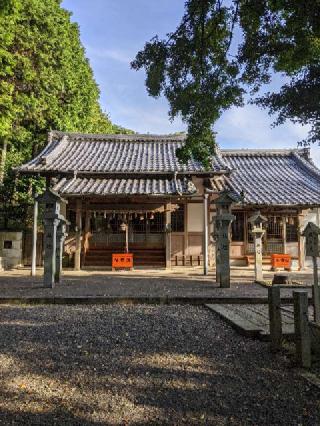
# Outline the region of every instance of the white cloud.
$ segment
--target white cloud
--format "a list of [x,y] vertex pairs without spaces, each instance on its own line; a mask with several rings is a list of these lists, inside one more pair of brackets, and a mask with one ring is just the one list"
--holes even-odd
[[[273,118],[268,116],[267,112],[253,105],[247,105],[241,108],[233,108],[223,114],[217,125],[218,134],[217,139],[222,148],[293,148],[297,147],[297,142],[306,137],[308,132],[308,126],[304,126],[288,122],[280,126],[272,127]],[[311,155],[315,162],[320,166],[320,146],[313,146],[311,149]]]
[[136,53],[117,49],[97,48],[89,46],[86,46],[86,50],[87,54],[90,58],[97,59],[106,59],[118,62],[123,63],[129,64],[134,58]]
[[233,108],[223,114],[217,125],[218,137],[224,145],[230,145],[248,147],[264,148],[271,147],[291,147],[296,146],[297,142],[307,135],[308,128],[300,125],[296,125],[292,123],[287,123],[283,125],[271,128],[272,118],[268,116],[266,112],[253,105],[247,105],[241,108]]

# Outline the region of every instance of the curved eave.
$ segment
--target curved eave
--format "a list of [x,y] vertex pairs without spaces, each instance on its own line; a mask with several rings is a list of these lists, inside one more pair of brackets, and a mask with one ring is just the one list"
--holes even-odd
[[215,175],[228,175],[231,173],[231,169],[226,170],[212,171],[157,171],[131,171],[126,172],[120,171],[104,172],[96,172],[81,170],[77,171],[73,170],[31,170],[25,169],[16,168],[12,169],[18,174],[27,175],[48,177],[63,176],[69,177],[75,175],[81,177],[100,177],[107,176],[105,177],[116,176],[160,176],[172,176],[175,174],[178,176],[192,176],[207,177],[211,177]]

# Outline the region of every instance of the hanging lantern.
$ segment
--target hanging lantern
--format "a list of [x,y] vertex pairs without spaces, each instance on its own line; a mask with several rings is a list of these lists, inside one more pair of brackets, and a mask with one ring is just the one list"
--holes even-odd
[[144,220],[144,216],[142,213],[140,216],[140,221],[143,221]]
[[120,224],[120,228],[122,231],[126,231],[127,226],[125,222],[123,222]]
[[154,219],[154,215],[155,214],[151,213],[150,218],[150,220],[153,220]]

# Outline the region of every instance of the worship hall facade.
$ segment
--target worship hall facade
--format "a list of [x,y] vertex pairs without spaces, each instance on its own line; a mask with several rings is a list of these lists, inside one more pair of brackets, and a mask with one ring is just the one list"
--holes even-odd
[[[46,178],[48,183],[67,203],[62,209],[70,224],[69,234],[65,242],[64,250],[68,265],[76,268],[111,268],[111,255],[127,250],[134,255],[134,267],[165,267],[202,265],[206,230],[208,237],[208,247],[209,265],[214,263],[214,217],[217,211],[214,201],[222,191],[227,190],[238,195],[239,201],[232,206],[232,213],[235,217],[231,227],[231,260],[233,264],[245,265],[253,262],[254,245],[248,217],[259,210],[267,219],[266,230],[263,240],[264,263],[269,264],[271,254],[291,254],[296,269],[304,267],[304,255],[303,238],[300,234],[307,214],[313,209],[320,207],[320,171],[313,163],[308,149],[223,150],[218,148],[212,156],[210,169],[206,170],[198,161],[191,160],[185,165],[178,161],[175,151],[185,143],[185,135],[116,135],[82,134],[51,131],[48,137],[48,144],[38,156],[17,169],[20,174],[42,176]],[[128,233],[123,232],[123,224],[128,225]]]

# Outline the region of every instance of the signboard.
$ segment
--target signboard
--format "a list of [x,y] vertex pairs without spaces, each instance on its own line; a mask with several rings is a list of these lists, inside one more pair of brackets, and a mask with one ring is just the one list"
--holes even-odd
[[124,268],[132,269],[133,267],[133,254],[131,253],[121,253],[119,254],[112,254],[112,268],[113,270],[119,268],[123,269]]
[[281,267],[285,269],[290,269],[291,267],[291,256],[286,254],[273,254],[271,255],[272,267],[275,268],[279,268]]

